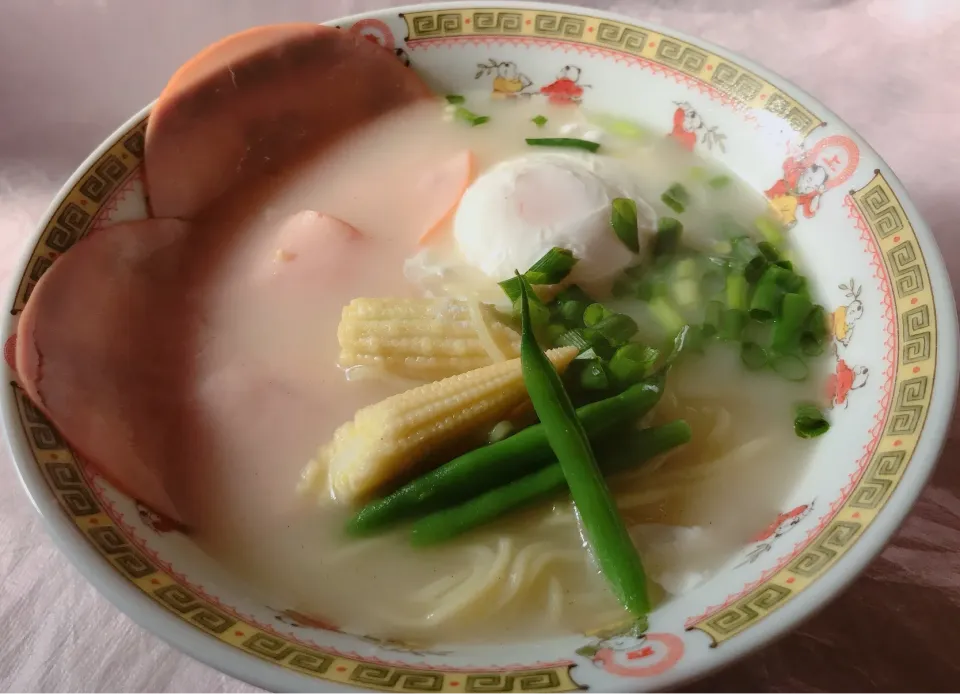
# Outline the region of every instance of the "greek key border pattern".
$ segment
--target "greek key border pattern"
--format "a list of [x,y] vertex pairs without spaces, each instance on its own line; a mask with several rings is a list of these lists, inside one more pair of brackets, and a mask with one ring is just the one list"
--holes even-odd
[[739,600],[690,626],[711,636],[714,647],[742,632],[788,602],[819,577],[851,548],[887,502],[906,470],[918,443],[929,410],[933,389],[937,347],[936,313],[928,272],[916,234],[895,194],[880,172],[876,171],[873,180],[851,195],[877,245],[892,287],[898,335],[893,394],[886,422],[877,445],[863,473],[826,527],[780,570]]
[[680,39],[639,26],[587,15],[537,10],[482,8],[466,8],[404,13],[399,16],[406,22],[408,43],[441,39],[499,36],[558,40],[621,53],[641,58],[692,77],[718,90],[744,106],[767,111],[786,121],[790,127],[804,137],[823,123],[821,118],[767,81],[739,65]]
[[11,313],[16,316],[22,311],[37,282],[57,257],[89,232],[99,211],[110,197],[130,175],[137,171],[142,160],[144,150],[146,123],[145,119],[125,133],[87,169],[55,211],[50,222],[43,231],[33,250],[27,271],[20,280]]

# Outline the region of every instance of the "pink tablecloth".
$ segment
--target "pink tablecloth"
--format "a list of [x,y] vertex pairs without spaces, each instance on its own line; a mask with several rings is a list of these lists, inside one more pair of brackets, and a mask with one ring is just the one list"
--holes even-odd
[[[938,237],[956,282],[960,287],[960,47],[960,0],[596,0],[582,4],[613,10],[702,36],[765,64],[827,103],[873,144],[901,178]],[[56,189],[94,146],[132,112],[154,97],[178,64],[205,44],[225,34],[262,22],[322,19],[400,3],[378,0],[3,0],[0,27],[0,280],[7,281],[24,243]],[[946,457],[914,513],[880,559],[829,610],[786,638],[694,688],[718,690],[954,690],[960,683],[960,476],[956,425]],[[2,460],[0,474],[0,690],[257,691],[193,661],[133,624],[96,593],[54,548],[17,483],[10,461]]]

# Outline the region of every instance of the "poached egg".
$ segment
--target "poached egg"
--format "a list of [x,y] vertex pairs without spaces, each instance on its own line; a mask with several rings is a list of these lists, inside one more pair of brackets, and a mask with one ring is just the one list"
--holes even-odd
[[616,198],[629,198],[636,201],[641,254],[656,229],[656,215],[633,182],[634,176],[620,160],[600,155],[570,152],[544,152],[521,156],[503,161],[483,173],[466,189],[453,218],[453,236],[464,261],[495,281],[507,280],[517,270],[524,272],[553,247],[569,249],[578,260],[569,278],[571,282],[590,284],[607,282],[639,259],[618,238],[611,225],[612,201]]

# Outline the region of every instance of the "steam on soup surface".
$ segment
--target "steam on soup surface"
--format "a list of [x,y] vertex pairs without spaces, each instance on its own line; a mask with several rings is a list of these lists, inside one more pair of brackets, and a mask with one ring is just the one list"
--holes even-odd
[[[517,357],[518,336],[512,303],[497,282],[527,269],[554,247],[570,249],[577,262],[559,286],[539,285],[543,305],[553,313],[540,332],[543,346],[573,344],[583,357],[566,364],[564,380],[577,405],[600,401],[651,375],[657,365],[615,356],[626,343],[661,348],[681,325],[692,324],[704,345],[683,354],[666,376],[666,388],[651,412],[592,438],[596,451],[634,429],[685,420],[691,441],[609,477],[609,486],[642,558],[657,602],[696,586],[767,524],[802,471],[809,444],[794,434],[794,404],[816,399],[821,367],[805,357],[806,378],[793,382],[770,367],[745,374],[743,343],[753,341],[772,356],[772,324],[748,320],[753,289],[729,280],[753,258],[736,254],[763,241],[756,219],[769,217],[765,201],[729,174],[661,139],[627,140],[603,131],[574,109],[476,98],[467,103],[490,120],[475,128],[431,102],[411,106],[370,124],[288,175],[265,200],[231,218],[232,242],[209,300],[207,329],[218,337],[202,358],[237,366],[212,388],[203,409],[216,441],[190,471],[188,488],[199,492],[176,499],[205,549],[266,602],[322,618],[349,632],[444,643],[529,638],[580,631],[627,618],[585,546],[573,505],[562,490],[453,536],[432,541],[429,511],[472,500],[469,486],[373,529],[355,533],[357,511],[462,451],[531,423],[530,411],[477,418],[472,438],[443,442],[423,461],[414,449],[394,459],[387,424],[373,442],[350,430],[338,451],[334,434],[363,408],[431,381]],[[634,201],[639,252],[628,249],[611,227],[614,198]],[[627,329],[608,339],[586,327],[588,303],[600,304]],[[525,138],[575,137],[586,132],[601,140],[599,151],[527,145]],[[274,366],[276,378],[295,390],[254,385],[244,370],[253,356]],[[721,340],[709,324],[740,310],[745,323]],[[679,249],[657,248],[673,218],[683,223]],[[319,236],[327,265],[297,269]],[[679,213],[660,198],[670,188],[684,199]],[[566,301],[574,284],[590,299]],[[312,458],[306,485],[300,478],[304,463]],[[321,292],[314,289],[320,273],[329,273]],[[504,484],[511,482],[510,461],[505,461]],[[262,270],[251,285],[249,267]],[[250,413],[249,397],[263,404]]]

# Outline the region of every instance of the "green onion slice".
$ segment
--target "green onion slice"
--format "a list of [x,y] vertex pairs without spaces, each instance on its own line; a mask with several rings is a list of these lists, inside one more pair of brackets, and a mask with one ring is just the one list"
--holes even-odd
[[[529,285],[551,285],[560,283],[567,277],[578,261],[570,250],[558,247],[554,247],[533,264],[527,272],[522,276]],[[518,277],[513,277],[498,283],[510,300],[514,302],[520,298],[520,281]]]
[[489,121],[491,119],[487,116],[481,116],[476,114],[462,106],[458,106],[454,112],[455,117],[468,123],[474,127],[480,125]]
[[797,436],[805,439],[814,438],[823,435],[830,429],[830,425],[826,418],[817,406],[807,403],[802,403],[796,406],[795,412],[794,429]]
[[633,199],[627,198],[616,198],[612,201],[611,226],[619,239],[632,253],[639,253],[637,205]]
[[526,143],[531,146],[553,147],[582,149],[593,153],[597,152],[600,147],[599,143],[587,140],[576,138],[526,138]]

